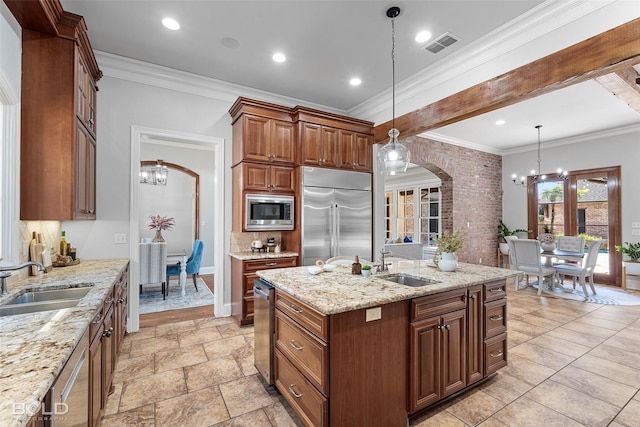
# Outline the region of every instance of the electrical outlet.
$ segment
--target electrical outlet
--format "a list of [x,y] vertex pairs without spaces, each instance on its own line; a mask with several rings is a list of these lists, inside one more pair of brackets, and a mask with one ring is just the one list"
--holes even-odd
[[367,309],[366,312],[366,322],[374,321],[376,320],[380,320],[381,318],[381,307],[377,307],[375,308]]
[[640,229],[632,229],[632,235],[636,236],[640,236]]
[[127,242],[126,234],[115,234],[114,244],[126,244]]
[[632,222],[632,228],[640,228],[640,222]]

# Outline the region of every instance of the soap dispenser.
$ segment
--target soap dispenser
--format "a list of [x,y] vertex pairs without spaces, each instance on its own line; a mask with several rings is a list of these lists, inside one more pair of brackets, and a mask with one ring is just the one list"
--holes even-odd
[[352,274],[355,275],[361,275],[361,264],[359,261],[359,257],[356,255],[354,263],[352,265]]

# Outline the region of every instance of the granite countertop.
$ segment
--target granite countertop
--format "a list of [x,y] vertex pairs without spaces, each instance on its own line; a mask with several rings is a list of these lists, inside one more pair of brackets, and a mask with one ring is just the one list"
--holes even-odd
[[[381,305],[389,303],[471,286],[495,280],[516,276],[518,273],[512,270],[465,263],[459,263],[456,272],[442,272],[429,261],[401,261],[393,263],[389,272],[372,275],[368,278],[351,274],[351,266],[338,266],[332,271],[323,271],[315,276],[308,273],[308,267],[301,267],[261,270],[257,274],[273,284],[277,288],[283,290],[324,314],[328,315]],[[384,280],[382,276],[396,273],[405,273],[413,276],[437,280],[441,283],[419,287],[411,287]]]
[[77,306],[71,308],[34,313],[0,317],[0,425],[5,427],[12,426],[24,426],[28,420],[28,415],[14,414],[14,405],[25,405],[21,408],[39,408],[39,402],[43,399],[99,308],[106,298],[107,292],[129,261],[128,259],[110,259],[106,260],[84,260],[76,266],[54,268],[51,272],[28,278],[8,286],[8,295],[0,296],[0,305],[30,289],[75,287],[81,284],[91,283],[94,288],[83,298]]
[[270,259],[274,258],[295,257],[299,255],[297,252],[287,251],[281,251],[280,253],[270,252],[259,252],[257,251],[253,252],[249,250],[248,251],[230,252],[229,251],[229,255],[237,259],[242,260],[251,260]]

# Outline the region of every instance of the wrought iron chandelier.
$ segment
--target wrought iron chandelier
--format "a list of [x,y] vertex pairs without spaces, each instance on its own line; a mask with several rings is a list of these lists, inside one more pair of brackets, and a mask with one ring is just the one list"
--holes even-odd
[[[532,169],[528,177],[521,176],[519,180],[517,178],[517,174],[514,173],[512,176],[512,180],[515,185],[518,185],[524,187],[528,187],[526,186],[545,182],[547,179],[547,175],[541,174],[541,137],[540,137],[542,125],[536,125],[535,127],[538,133],[537,148],[538,156],[537,160],[538,166],[538,171]],[[555,176],[555,180],[564,180],[568,179],[568,172],[559,168],[558,168]]]
[[389,8],[386,13],[387,17],[391,18],[392,32],[392,49],[391,53],[392,63],[392,127],[388,133],[390,138],[388,143],[378,151],[378,158],[384,173],[387,175],[395,175],[396,173],[405,172],[410,161],[410,153],[407,147],[406,147],[398,141],[399,131],[395,127],[395,19],[400,13],[400,8],[396,6]]

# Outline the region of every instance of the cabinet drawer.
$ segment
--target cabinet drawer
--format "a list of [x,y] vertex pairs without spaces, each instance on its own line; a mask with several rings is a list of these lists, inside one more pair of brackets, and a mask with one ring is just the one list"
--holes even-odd
[[279,350],[275,350],[275,384],[285,398],[303,420],[306,425],[313,426],[328,426],[328,401],[289,361]]
[[254,297],[252,296],[246,296],[244,297],[243,298],[244,302],[243,307],[243,318],[252,320],[254,316]]
[[260,260],[256,260],[244,261],[244,271],[246,272],[269,269],[295,267],[296,265],[296,258],[294,257],[286,258],[273,258]]
[[291,318],[301,326],[305,328],[323,340],[327,341],[328,333],[328,317],[317,311],[306,304],[276,288],[275,306]]
[[430,295],[412,300],[412,304],[411,321],[419,320],[441,315],[453,311],[466,308],[466,289],[459,289],[438,294]]
[[326,343],[322,341],[307,331],[297,325],[287,316],[277,309],[276,318],[276,347],[284,354],[285,354],[298,370],[322,392],[328,396],[328,353]]
[[485,347],[485,375],[487,376],[495,372],[499,369],[507,365],[507,334],[505,333],[495,337],[485,340],[484,349]]
[[506,280],[503,279],[496,281],[484,284],[484,296],[485,302],[491,301],[507,297],[506,288]]
[[254,293],[253,289],[254,285],[254,280],[259,278],[258,274],[252,273],[247,273],[243,275],[243,276],[244,295],[253,295]]
[[484,324],[485,326],[484,337],[489,338],[507,332],[506,321],[506,308],[507,304],[506,299],[502,299],[494,301],[485,304],[485,315]]

